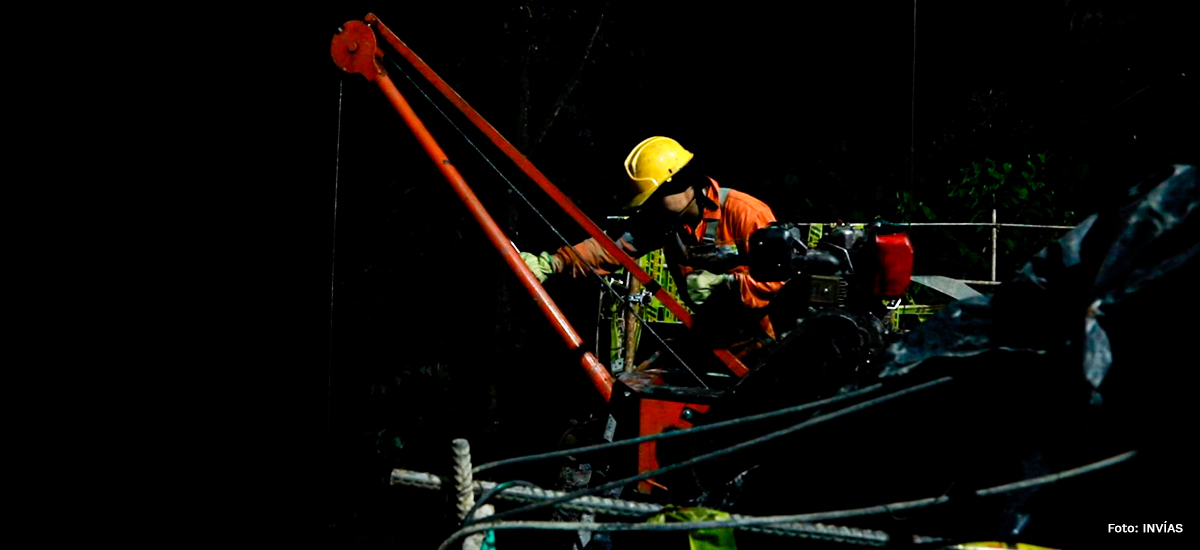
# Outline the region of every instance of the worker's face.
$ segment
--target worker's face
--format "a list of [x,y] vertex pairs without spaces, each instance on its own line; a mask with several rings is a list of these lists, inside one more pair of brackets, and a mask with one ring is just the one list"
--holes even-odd
[[684,191],[677,193],[663,196],[659,199],[661,208],[668,214],[688,223],[692,222],[700,218],[699,206],[692,187],[687,187]]

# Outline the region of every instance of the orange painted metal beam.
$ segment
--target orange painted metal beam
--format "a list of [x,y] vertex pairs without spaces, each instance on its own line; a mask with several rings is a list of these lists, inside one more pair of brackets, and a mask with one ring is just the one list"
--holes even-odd
[[[554,185],[521,153],[495,129],[374,14],[368,14],[365,18],[366,23],[375,27],[384,40],[390,45],[426,78],[496,146],[503,152],[562,209],[644,286],[654,281],[640,266]],[[690,313],[664,289],[655,283],[649,286],[656,289],[653,295],[687,327],[691,328],[693,323]],[[750,371],[739,359],[726,349],[713,349],[714,354],[737,376],[743,377]]]
[[611,400],[614,379],[605,367],[589,352],[583,349],[584,342],[546,292],[497,223],[490,215],[378,62],[379,53],[376,47],[375,36],[367,24],[356,21],[346,23],[333,41],[330,49],[336,64],[348,73],[362,74],[370,81],[375,82],[402,118],[426,152],[483,229],[488,239],[498,251],[560,336],[572,351],[579,352],[581,364],[598,392],[606,402]]

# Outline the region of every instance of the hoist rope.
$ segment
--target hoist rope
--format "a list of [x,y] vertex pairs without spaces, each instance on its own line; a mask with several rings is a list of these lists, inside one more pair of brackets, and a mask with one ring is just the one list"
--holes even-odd
[[916,30],[917,0],[913,1],[913,33],[912,66],[911,91],[910,95],[911,101],[910,140],[910,190],[914,184],[915,162],[915,75],[916,53]]
[[331,422],[332,392],[334,304],[334,298],[336,275],[336,229],[338,186],[340,169],[340,136],[342,116],[344,78],[339,81],[337,128],[335,151],[335,178],[333,208],[333,224],[331,240],[331,272],[329,350],[327,377],[327,436],[331,436],[332,432]]
[[643,327],[647,329],[702,387],[709,389],[700,377],[647,322],[604,277],[597,272],[594,267],[580,257],[572,245],[542,213],[490,159],[458,126],[396,61],[386,54],[387,61],[409,81],[413,86],[469,145],[477,152],[484,161],[509,187],[541,219],[576,258],[583,265],[600,281],[622,306],[627,307]]

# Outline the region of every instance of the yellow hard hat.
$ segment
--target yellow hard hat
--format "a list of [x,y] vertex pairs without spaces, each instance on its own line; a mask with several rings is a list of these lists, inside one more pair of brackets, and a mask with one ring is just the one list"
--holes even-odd
[[633,149],[625,161],[625,168],[633,186],[633,198],[624,208],[635,208],[642,205],[660,186],[669,181],[692,159],[693,154],[685,149],[674,139],[660,136],[645,139]]

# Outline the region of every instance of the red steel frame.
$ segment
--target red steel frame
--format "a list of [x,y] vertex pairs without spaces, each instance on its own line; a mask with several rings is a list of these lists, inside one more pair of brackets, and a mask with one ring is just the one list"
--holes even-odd
[[[490,215],[377,61],[383,55],[377,46],[376,31],[442,93],[527,175],[639,281],[645,285],[654,281],[647,273],[536,168],[375,16],[369,13],[363,21],[348,21],[332,40],[331,54],[338,67],[351,74],[360,74],[377,85],[400,115],[426,152],[483,229],[489,240],[501,255],[570,349],[579,352],[581,365],[604,400],[610,402],[614,383],[613,377],[592,353],[583,349],[583,341],[525,263],[503,231]],[[692,317],[670,294],[657,285],[650,285],[656,288],[654,294],[685,326],[692,327]],[[738,376],[745,376],[749,371],[742,362],[726,349],[713,349],[714,353]]]
[[589,352],[583,349],[583,341],[544,289],[501,229],[487,211],[379,64],[374,34],[368,26],[360,22],[353,21],[346,23],[343,31],[334,37],[331,48],[336,64],[348,72],[362,74],[370,81],[374,81],[401,116],[427,153],[484,230],[489,240],[498,251],[571,350],[580,352],[580,361],[596,389],[606,402],[611,399],[614,379],[605,367]]
[[[383,38],[427,79],[506,155],[596,241],[644,286],[654,281],[638,264],[594,223],[567,197],[542,174],[533,164],[496,130],[451,87],[385,25],[373,14],[369,14],[364,18],[366,23],[375,27]],[[667,292],[655,284],[650,287],[656,289],[653,295],[687,327],[692,327],[691,314]],[[726,349],[712,350],[730,370],[739,377],[743,377],[750,371],[739,359]]]

